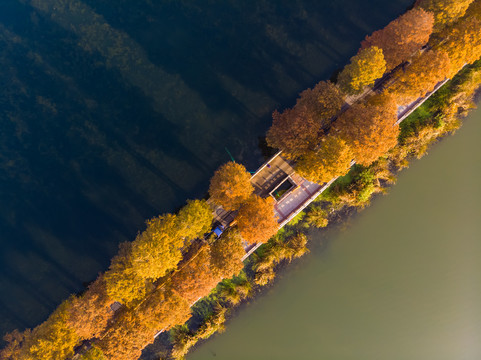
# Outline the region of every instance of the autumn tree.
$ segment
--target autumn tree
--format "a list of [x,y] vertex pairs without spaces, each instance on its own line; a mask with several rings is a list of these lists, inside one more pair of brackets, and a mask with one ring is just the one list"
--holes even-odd
[[349,145],[339,137],[329,135],[321,141],[318,150],[310,152],[305,155],[296,163],[295,168],[297,173],[308,180],[320,184],[328,182],[334,178],[346,174],[350,167],[351,162],[353,159],[353,153]]
[[121,314],[113,326],[109,328],[109,332],[99,341],[97,345],[102,352],[104,357],[108,360],[129,360],[138,359],[142,353],[142,349],[154,341],[155,332],[150,329],[134,311],[128,311]]
[[230,278],[235,275],[236,275],[242,270],[244,266],[241,259],[246,253],[242,245],[242,239],[237,229],[233,228],[223,233],[221,237],[214,242],[211,248],[211,267],[213,272],[219,275],[220,278]]
[[92,346],[92,347],[83,354],[82,354],[78,360],[106,360],[106,359],[103,353],[98,347],[94,346]]
[[313,206],[309,211],[306,216],[305,220],[308,224],[313,226],[317,228],[322,228],[327,226],[328,224],[328,212],[320,207],[321,206]]
[[170,289],[162,288],[155,291],[134,310],[127,311],[122,313],[117,321],[109,330],[105,337],[99,343],[99,347],[107,360],[127,360],[136,359],[140,356],[142,349],[154,341],[154,337],[160,330],[169,330],[172,326],[184,323],[190,318],[190,307],[188,302],[180,296],[177,292]]
[[190,304],[174,290],[167,288],[162,288],[157,290],[144,301],[137,309],[137,313],[144,325],[156,333],[161,330],[168,330],[174,326],[185,323],[191,316]]
[[355,161],[364,165],[368,165],[396,145],[399,128],[396,124],[397,118],[397,106],[392,96],[383,94],[374,96],[366,102],[355,104],[343,113],[333,124],[332,133],[347,142],[353,151]]
[[415,5],[418,6],[434,15],[434,30],[437,31],[441,30],[444,27],[453,23],[458,19],[463,16],[473,0],[418,0]]
[[32,331],[30,339],[24,348],[24,353],[16,360],[23,359],[47,360],[58,359],[64,359],[68,358],[74,354],[74,348],[79,342],[79,338],[74,329],[68,325],[69,314],[68,309],[70,306],[70,301],[65,301],[55,310],[45,322],[38,326]]
[[400,69],[395,75],[395,81],[387,91],[395,96],[398,103],[403,105],[408,104],[420,97],[425,96],[428,92],[432,91],[439,82],[447,78],[450,73],[450,59],[445,51],[429,50],[415,57],[406,69]]
[[0,351],[0,359],[5,360],[28,360],[27,356],[28,350],[31,340],[31,330],[27,329],[23,332],[21,332],[16,329],[11,332],[4,335],[3,339],[7,345],[2,349]]
[[480,21],[481,19],[481,2],[480,0],[476,0],[471,3],[466,12],[465,16],[469,18],[470,17],[477,17]]
[[361,93],[366,86],[370,86],[374,84],[375,80],[382,77],[386,70],[386,62],[382,50],[375,46],[361,49],[358,54],[351,58],[351,62],[343,69],[338,78],[338,83],[342,91],[349,94],[356,94]]
[[322,128],[328,126],[331,118],[339,112],[344,101],[341,93],[335,85],[329,82],[321,82],[312,89],[309,89],[302,92],[295,106],[291,109],[287,109],[281,113],[276,110],[273,114],[273,123],[270,129],[268,130],[266,139],[269,146],[283,150],[283,156],[294,159],[302,155],[310,149],[316,146]]
[[447,53],[450,59],[451,69],[449,76],[450,77],[454,76],[465,64],[470,64],[479,59],[481,55],[481,20],[476,17],[467,17],[469,18],[464,18],[448,29],[446,36],[446,40],[442,42],[439,48]]
[[191,304],[198,299],[207,295],[220,280],[220,277],[213,272],[210,266],[210,245],[205,244],[191,259],[186,261],[177,272],[172,275],[171,280],[172,289],[176,291],[190,304]]
[[317,143],[321,124],[315,117],[306,115],[299,106],[291,109],[287,109],[280,113],[276,110],[272,115],[273,121],[272,125],[268,131],[266,137],[267,142],[269,146],[282,150],[285,157],[294,159],[304,154]]
[[113,300],[118,301],[123,304],[128,304],[135,300],[141,299],[145,296],[147,289],[147,283],[146,279],[139,276],[133,268],[132,243],[127,242],[119,244],[119,253],[113,258],[109,269],[104,275],[106,290],[108,297]]
[[75,297],[71,299],[71,304],[68,309],[69,316],[68,321],[69,326],[73,329],[81,339],[90,339],[98,336],[106,327],[113,314],[110,308],[112,301],[107,295],[106,290],[106,285],[102,275],[96,279],[80,297]]
[[270,197],[264,199],[254,194],[240,209],[236,219],[238,229],[243,239],[250,244],[262,242],[261,243],[265,242],[278,231],[279,225],[274,213],[274,199]]
[[226,210],[235,210],[253,193],[253,186],[250,181],[251,175],[246,170],[244,166],[231,161],[221,166],[215,173],[210,182],[209,192],[211,199],[214,203],[222,206]]
[[211,229],[213,218],[213,212],[205,200],[188,200],[186,205],[177,213],[177,221],[179,229],[181,235],[188,243],[196,238],[200,238]]
[[376,31],[362,42],[362,50],[374,46],[382,49],[388,71],[396,67],[396,66],[409,59],[412,54],[428,42],[433,26],[434,19],[432,14],[425,11],[419,8],[415,8],[407,12],[390,23],[383,29]]
[[170,270],[174,269],[182,257],[181,249],[184,243],[182,231],[177,216],[172,214],[166,214],[152,218],[147,221],[147,226],[146,230],[138,235],[136,239],[132,244],[132,261],[133,271],[141,278],[154,280],[165,275]]
[[300,93],[299,98],[297,99],[295,107],[299,109],[320,123],[321,128],[330,125],[330,119],[340,111],[342,106],[344,103],[343,95],[339,88],[336,85],[329,81],[321,81],[311,89],[309,88]]

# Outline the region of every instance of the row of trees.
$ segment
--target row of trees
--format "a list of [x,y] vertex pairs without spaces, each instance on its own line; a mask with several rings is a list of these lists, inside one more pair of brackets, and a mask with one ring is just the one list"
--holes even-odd
[[[273,209],[273,198],[263,199],[255,195],[249,174],[242,165],[230,162],[218,168],[211,181],[209,192],[212,201],[230,211],[237,211],[236,225],[215,242],[195,241],[211,229],[213,219],[211,207],[203,200],[190,201],[176,214],[166,214],[150,219],[144,231],[138,234],[135,240],[121,245],[108,270],[97,278],[81,296],[73,296],[62,304],[42,325],[22,333],[16,331],[6,336],[8,344],[0,353],[0,359],[31,360],[67,359],[73,355],[74,348],[84,340],[101,339],[81,359],[135,359],[158,331],[185,322],[190,316],[190,305],[199,298],[206,295],[220,280],[237,274],[243,267],[241,259],[245,253],[243,243],[266,242],[279,228]],[[419,0],[415,8],[365,39],[359,52],[339,75],[338,84],[323,82],[301,93],[294,107],[273,115],[273,124],[266,135],[269,145],[282,149],[285,156],[295,161],[297,171],[309,180],[322,183],[347,172],[353,159],[359,164],[368,165],[396,144],[398,135],[397,118],[397,104],[407,104],[430,91],[443,79],[452,75],[481,56],[481,0]],[[342,110],[345,96],[362,92],[387,72],[392,72],[392,80],[383,93],[373,95]],[[115,314],[109,307],[115,300],[126,306]],[[259,268],[259,283],[271,275]],[[294,238],[300,243],[305,244],[305,238]]]
[[[359,52],[341,72],[336,85],[322,81],[311,90],[303,91],[293,108],[280,113],[276,111],[273,115],[273,123],[267,134],[268,145],[283,150],[284,155],[296,161],[296,171],[308,180],[323,183],[348,172],[352,160],[367,166],[396,145],[398,136],[397,115],[398,106],[407,105],[431,91],[442,81],[453,76],[466,64],[474,62],[481,56],[481,1],[426,0],[417,2],[414,8],[366,38],[362,43]],[[362,93],[386,73],[390,72],[391,76],[379,93],[368,96],[341,112],[344,96]],[[318,103],[305,101],[306,94],[317,93]],[[330,99],[329,107],[325,104],[324,97]],[[330,111],[319,112],[319,107]]]

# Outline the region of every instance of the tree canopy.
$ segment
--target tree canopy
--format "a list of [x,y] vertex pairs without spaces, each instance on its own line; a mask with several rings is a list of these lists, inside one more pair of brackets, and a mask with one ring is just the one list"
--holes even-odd
[[201,237],[210,230],[213,220],[213,214],[211,209],[205,200],[188,200],[186,205],[177,213],[177,222],[181,236],[188,242]]
[[264,243],[279,230],[279,226],[274,213],[274,199],[270,197],[264,199],[254,194],[239,210],[236,220],[237,226],[243,239],[249,243]]
[[460,20],[447,30],[446,40],[442,42],[439,48],[447,53],[450,59],[451,69],[449,76],[450,77],[454,76],[465,64],[470,64],[480,58],[481,54],[481,20],[476,17],[468,17]]
[[[29,346],[23,346],[26,351],[25,359],[45,360],[60,359],[68,358],[74,354],[74,348],[80,340],[74,329],[71,328],[68,324],[69,315],[68,310],[70,303],[69,301],[64,301],[47,320],[32,331]],[[22,359],[21,356],[18,360]]]
[[75,297],[71,300],[71,304],[68,309],[69,314],[68,321],[69,326],[73,329],[81,339],[89,339],[99,336],[101,332],[105,330],[108,321],[112,318],[113,314],[110,308],[111,301],[107,295],[106,290],[106,285],[103,276],[99,276],[80,297]]
[[395,82],[386,90],[395,96],[398,103],[404,105],[424,96],[429,92],[433,90],[437,83],[447,78],[450,73],[450,59],[446,52],[435,50],[428,50],[414,58],[409,66],[405,70],[401,69],[395,74]]
[[354,156],[350,147],[345,141],[338,137],[330,135],[323,139],[318,149],[303,156],[295,165],[296,171],[302,176],[308,180],[320,184],[327,182],[336,177],[341,176],[347,173]]
[[361,93],[366,86],[370,86],[374,84],[375,80],[382,77],[386,70],[386,62],[382,50],[375,46],[361,49],[358,54],[351,58],[351,63],[346,66],[340,74],[338,78],[338,83],[342,91],[349,94],[354,94]]
[[210,182],[209,192],[211,199],[214,203],[222,206],[226,210],[236,210],[243,202],[249,198],[253,191],[253,186],[250,181],[251,176],[247,171],[243,165],[231,161],[221,166],[215,173]]
[[330,125],[330,119],[340,111],[344,101],[342,93],[336,85],[329,81],[321,81],[311,89],[309,88],[301,92],[295,106],[311,116],[319,122],[321,127]]
[[174,269],[182,257],[181,249],[184,243],[183,237],[177,216],[172,214],[165,214],[148,220],[146,230],[138,235],[136,239],[132,244],[132,261],[133,271],[141,278],[154,280],[165,275],[170,270]]
[[389,71],[397,66],[410,58],[409,57],[427,43],[432,32],[434,20],[433,15],[419,8],[415,8],[407,12],[398,18],[389,23],[384,29],[376,31],[362,42],[362,50],[374,46],[381,48]]
[[416,5],[433,14],[434,16],[434,30],[437,31],[441,30],[444,27],[453,23],[458,19],[463,16],[473,0],[417,0]]
[[210,266],[210,245],[205,244],[198,252],[171,277],[172,288],[190,304],[191,304],[199,298],[207,295],[220,280],[219,276],[213,272]]
[[302,92],[299,97],[295,106],[291,109],[287,109],[281,113],[276,110],[273,114],[273,123],[270,129],[268,130],[266,139],[269,146],[283,150],[283,156],[293,159],[301,156],[309,150],[316,146],[322,129],[330,124],[330,119],[339,112],[344,102],[341,92],[335,85],[330,82],[320,82],[312,89],[308,89]]
[[144,297],[146,293],[146,289],[147,283],[145,279],[141,277],[134,271],[132,263],[133,262],[131,248],[132,250],[132,243],[126,242],[119,245],[119,252],[112,260],[108,271],[104,275],[107,295],[111,299],[127,305],[133,301]]
[[399,127],[395,124],[397,120],[397,106],[392,96],[383,94],[374,96],[363,103],[357,103],[353,105],[338,117],[334,123],[332,129],[332,133],[338,136],[345,141],[352,149],[356,162],[364,165],[368,165],[396,145],[399,131]]
[[235,275],[236,275],[242,270],[244,266],[241,258],[245,255],[245,251],[242,245],[242,239],[237,229],[230,229],[223,233],[221,237],[214,242],[211,247],[211,267],[214,272],[218,273],[221,278],[230,278]]

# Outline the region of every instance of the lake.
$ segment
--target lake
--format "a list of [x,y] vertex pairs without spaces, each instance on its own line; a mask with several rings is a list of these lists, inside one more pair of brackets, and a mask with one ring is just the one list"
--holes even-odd
[[412,0],[383,1],[379,0],[216,1],[84,0],[1,0],[0,5],[0,80],[2,84],[0,102],[0,333],[38,325],[69,294],[78,292],[100,272],[106,269],[120,242],[134,239],[146,219],[163,212],[175,211],[189,198],[204,196],[210,176],[220,164],[230,159],[226,149],[251,171],[263,162],[262,137],[270,124],[270,115],[274,109],[292,106],[298,92],[330,76],[353,56],[364,36],[385,25],[405,10]]
[[266,360],[271,359],[382,360],[477,360],[481,358],[481,231],[481,110],[476,110],[456,134],[435,145],[427,156],[415,162],[399,176],[398,182],[387,195],[376,198],[370,207],[351,219],[346,226],[310,233],[312,252],[289,267],[266,293],[246,306],[228,323],[226,331],[203,344],[188,356],[187,360],[228,359]]

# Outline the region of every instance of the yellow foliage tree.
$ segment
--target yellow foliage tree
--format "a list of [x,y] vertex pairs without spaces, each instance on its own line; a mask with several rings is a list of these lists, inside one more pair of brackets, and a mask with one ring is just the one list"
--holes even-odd
[[444,27],[453,23],[458,19],[463,16],[473,0],[418,0],[415,5],[422,8],[427,11],[431,12],[434,16],[434,30],[437,31],[441,30]]
[[414,52],[418,50],[427,43],[432,32],[434,19],[432,14],[420,8],[416,8],[407,12],[387,25],[384,29],[376,31],[362,42],[362,49],[374,46],[381,48],[389,71],[410,58]]
[[446,40],[442,42],[439,48],[447,53],[450,59],[451,69],[449,76],[450,77],[454,76],[465,64],[470,64],[479,59],[481,55],[481,20],[476,17],[468,17],[460,20],[450,28],[448,30],[446,36]]
[[118,254],[113,258],[109,270],[104,275],[106,290],[108,297],[113,300],[118,301],[123,304],[127,305],[134,301],[142,298],[146,295],[147,285],[146,279],[141,277],[134,271],[132,261],[132,243],[126,242],[120,244]]
[[276,219],[274,211],[274,199],[270,197],[264,199],[254,194],[240,209],[236,218],[237,226],[242,237],[247,243],[264,243],[279,230],[279,225]]
[[226,210],[235,210],[253,193],[253,186],[250,181],[251,175],[246,170],[244,166],[231,161],[221,166],[215,173],[210,182],[209,192],[211,199],[214,203],[222,206]]
[[201,238],[204,234],[210,230],[213,220],[213,214],[211,209],[205,200],[188,200],[186,205],[177,213],[177,221],[180,233],[187,243],[197,238]]
[[309,153],[302,157],[296,164],[296,172],[308,180],[320,184],[322,184],[331,180],[336,177],[346,174],[349,170],[354,156],[352,150],[346,142],[340,138],[329,134],[321,143],[318,150]]
[[64,301],[47,320],[32,331],[31,338],[31,344],[27,351],[31,357],[26,356],[26,359],[39,360],[65,359],[71,357],[74,353],[74,347],[79,343],[79,337],[74,330],[68,324],[69,314],[68,309],[70,305],[70,301]]
[[447,78],[450,74],[450,59],[445,51],[430,50],[415,57],[409,66],[405,70],[401,69],[395,74],[395,82],[386,90],[395,96],[398,104],[406,105],[420,97],[424,96],[429,92],[433,90],[437,83]]
[[170,270],[174,269],[182,257],[181,249],[184,243],[180,225],[176,215],[170,214],[160,215],[147,221],[147,226],[146,230],[138,235],[136,239],[132,244],[132,264],[133,270],[137,276],[141,278],[154,280],[165,275]]
[[351,58],[351,63],[345,67],[338,77],[338,83],[342,91],[349,94],[354,94],[361,93],[366,86],[370,86],[374,84],[375,80],[382,77],[386,70],[386,62],[384,58],[382,50],[375,46],[361,49],[357,55]]
[[349,144],[353,152],[355,161],[366,166],[370,164],[397,144],[397,139],[399,131],[399,127],[395,124],[397,120],[397,106],[393,97],[386,94],[372,96],[367,102],[354,104],[350,108],[340,115],[333,125],[332,130],[332,134],[340,137]]

